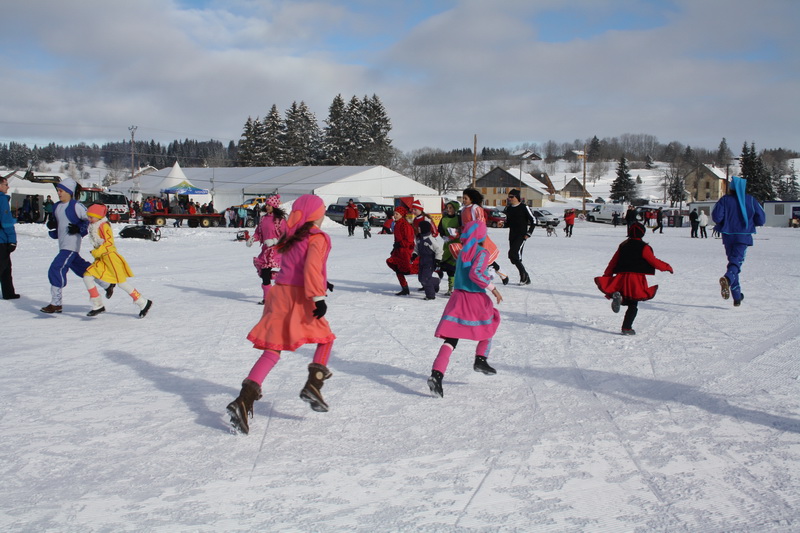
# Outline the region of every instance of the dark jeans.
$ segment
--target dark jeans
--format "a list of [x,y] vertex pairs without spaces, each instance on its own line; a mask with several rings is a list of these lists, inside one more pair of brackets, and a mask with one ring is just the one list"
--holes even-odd
[[12,265],[10,256],[12,248],[12,245],[5,243],[0,243],[0,285],[2,288],[2,294],[3,298],[8,299],[16,294],[13,283],[12,274]]

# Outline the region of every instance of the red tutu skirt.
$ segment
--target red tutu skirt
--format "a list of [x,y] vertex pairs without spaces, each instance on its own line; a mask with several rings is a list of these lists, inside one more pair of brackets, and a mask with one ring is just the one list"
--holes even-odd
[[643,301],[652,299],[655,295],[659,285],[648,286],[645,273],[635,273],[625,272],[610,276],[603,276],[595,277],[594,281],[601,292],[603,292],[609,300],[614,292],[620,292],[625,300],[634,301]]

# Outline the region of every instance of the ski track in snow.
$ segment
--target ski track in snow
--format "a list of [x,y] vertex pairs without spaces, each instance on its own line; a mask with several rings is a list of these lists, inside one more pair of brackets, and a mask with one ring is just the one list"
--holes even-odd
[[675,267],[675,275],[658,273],[649,280],[660,287],[655,299],[641,304],[633,338],[618,335],[624,310],[616,315],[593,284],[624,237],[624,229],[578,221],[572,239],[548,237],[538,228],[523,251],[533,285],[517,287],[518,275],[507,259],[506,230],[489,230],[501,251],[499,262],[512,281],[500,288],[502,322],[489,357],[499,374],[487,377],[472,370],[475,342],[461,341],[451,357],[442,398],[432,398],[425,383],[441,341],[432,335],[447,299],[424,301],[410,275],[411,296],[395,297],[399,286],[384,262],[391,248],[392,236],[347,237],[344,226],[326,224],[333,242],[328,274],[336,289],[329,295],[328,317],[337,336],[329,365],[333,373],[323,391],[332,411],[315,414],[298,397],[314,349],[310,346],[285,354],[265,382],[249,435],[231,435],[225,410],[259,354],[245,339],[261,312],[261,288],[251,259],[258,251],[234,240],[235,229],[164,229],[160,243],[117,238],[117,245],[135,272],[134,285],[155,304],[144,320],[123,291],[116,291],[102,316],[87,319],[88,299],[79,278],[70,277],[62,316],[46,316],[37,311],[50,298],[45,272],[57,249],[41,227],[19,225],[20,247],[13,257],[15,283],[23,299],[1,303],[4,321],[0,458],[0,528],[4,531],[568,531],[796,531],[800,526],[800,327],[797,323],[799,231],[762,228],[741,273],[746,300],[738,310],[720,298],[717,282],[726,263],[720,240],[689,239],[689,229],[665,228],[664,235],[646,235],[657,256]]

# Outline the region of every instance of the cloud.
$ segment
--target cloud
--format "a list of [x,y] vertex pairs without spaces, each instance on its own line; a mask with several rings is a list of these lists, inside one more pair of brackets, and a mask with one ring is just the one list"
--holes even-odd
[[[379,95],[392,119],[394,145],[405,151],[429,145],[445,149],[470,146],[476,133],[482,146],[510,146],[530,142],[651,133],[664,142],[673,140],[713,149],[724,136],[732,147],[749,140],[762,147],[800,148],[797,130],[800,59],[794,24],[800,14],[800,4],[792,2],[694,1],[583,0],[530,2],[521,0],[412,2],[399,6],[360,1],[316,2],[256,1],[188,3],[154,0],[127,3],[91,1],[72,3],[35,0],[6,6],[0,24],[0,67],[6,76],[0,88],[0,141],[68,142],[117,140],[128,137],[128,125],[138,124],[137,137],[167,142],[175,138],[237,140],[247,116],[264,116],[274,103],[282,110],[303,99],[322,122],[335,95]],[[572,21],[570,14],[593,11],[618,15]]]

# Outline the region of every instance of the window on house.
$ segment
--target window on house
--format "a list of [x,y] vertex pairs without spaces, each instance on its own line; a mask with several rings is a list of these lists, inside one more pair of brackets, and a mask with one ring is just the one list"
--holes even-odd
[[777,215],[783,215],[785,214],[784,207],[786,207],[782,204],[773,204],[774,206],[774,214]]

